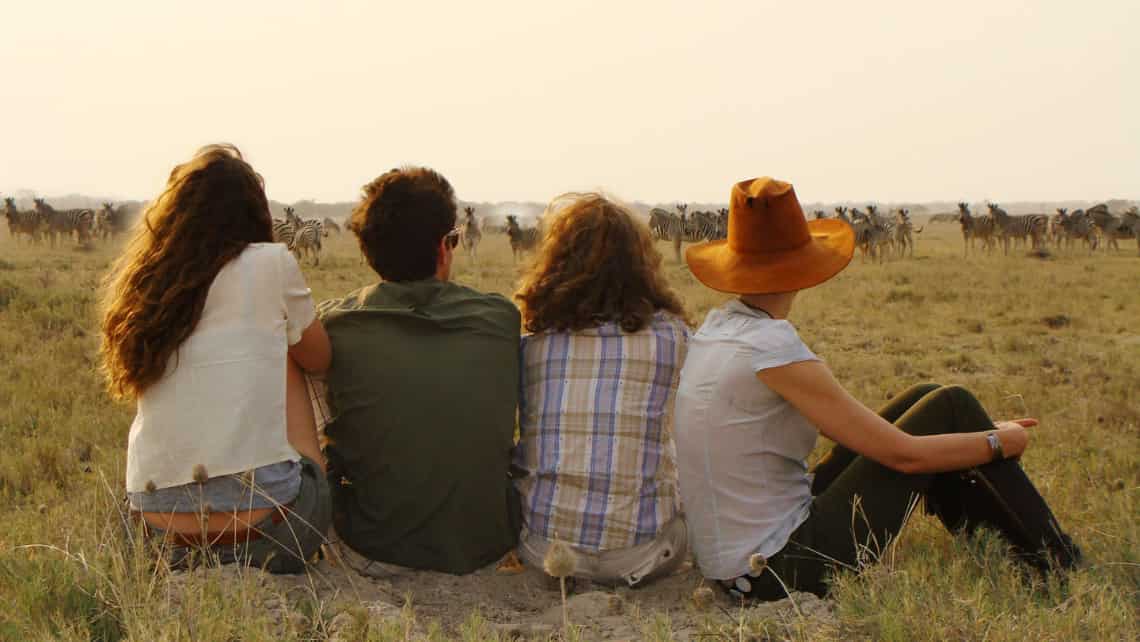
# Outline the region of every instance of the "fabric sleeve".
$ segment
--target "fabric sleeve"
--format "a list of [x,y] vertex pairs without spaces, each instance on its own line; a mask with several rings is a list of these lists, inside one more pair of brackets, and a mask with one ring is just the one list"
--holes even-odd
[[282,246],[281,255],[281,273],[283,303],[286,317],[286,330],[288,343],[290,347],[300,341],[303,332],[311,325],[315,318],[315,307],[310,290],[305,281],[299,265],[292,254]]
[[802,341],[792,324],[785,320],[766,321],[762,330],[755,333],[750,337],[753,348],[751,363],[752,370],[756,372],[798,362],[820,360]]

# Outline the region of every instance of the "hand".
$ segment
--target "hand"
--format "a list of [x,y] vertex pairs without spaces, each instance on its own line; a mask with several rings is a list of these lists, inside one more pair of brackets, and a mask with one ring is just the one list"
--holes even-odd
[[1038,425],[1036,420],[1027,418],[1010,421],[995,422],[996,434],[1002,445],[1003,458],[1010,459],[1019,458],[1029,445],[1029,433],[1027,428]]
[[1013,420],[999,421],[994,423],[994,427],[997,429],[1022,427],[1023,428],[1029,428],[1037,426],[1039,424],[1038,420],[1031,418],[1021,418]]

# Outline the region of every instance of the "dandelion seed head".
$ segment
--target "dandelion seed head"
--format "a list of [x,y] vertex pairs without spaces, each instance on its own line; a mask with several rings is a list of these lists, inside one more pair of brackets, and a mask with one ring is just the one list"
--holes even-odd
[[707,609],[713,603],[714,597],[713,590],[707,586],[700,586],[692,593],[692,600],[694,604],[698,609],[703,610]]
[[576,566],[576,559],[574,553],[567,545],[560,541],[555,540],[550,546],[544,558],[543,565],[544,571],[552,577],[561,578],[572,575]]
[[762,555],[758,553],[754,553],[749,558],[749,566],[750,574],[754,576],[760,576],[767,567],[767,559]]

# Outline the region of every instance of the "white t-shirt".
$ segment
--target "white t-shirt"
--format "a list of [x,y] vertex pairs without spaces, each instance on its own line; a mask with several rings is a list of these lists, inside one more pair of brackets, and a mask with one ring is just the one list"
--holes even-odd
[[199,323],[173,356],[164,377],[143,391],[137,402],[137,412],[129,434],[126,483],[128,492],[143,492],[151,481],[157,490],[192,482],[195,466],[201,463],[209,477],[237,473],[284,461],[297,461],[300,457],[287,441],[285,414],[286,363],[288,346],[296,343],[316,316],[312,298],[296,260],[283,244],[255,242],[221,269],[211,285]]
[[749,572],[748,558],[755,552],[768,558],[783,549],[791,533],[808,518],[812,497],[805,459],[813,448],[818,434],[816,428],[792,406],[755,377],[758,371],[817,358],[804,344],[789,321],[773,319],[734,300],[710,312],[701,328],[691,337],[687,358],[681,373],[675,409],[675,436],[681,496],[689,527],[690,542],[703,575],[712,579],[732,579]]

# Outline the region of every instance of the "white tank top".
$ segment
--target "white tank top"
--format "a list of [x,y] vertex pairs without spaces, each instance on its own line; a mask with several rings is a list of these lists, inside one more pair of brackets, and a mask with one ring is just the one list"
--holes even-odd
[[283,244],[255,243],[221,269],[211,285],[201,318],[194,329],[172,358],[164,377],[142,392],[129,436],[126,482],[128,493],[182,485],[193,481],[195,468],[201,464],[209,478],[241,472],[278,462],[299,460],[299,456],[287,441],[285,417],[286,362],[288,346],[296,343],[315,317],[314,302],[296,261]]

